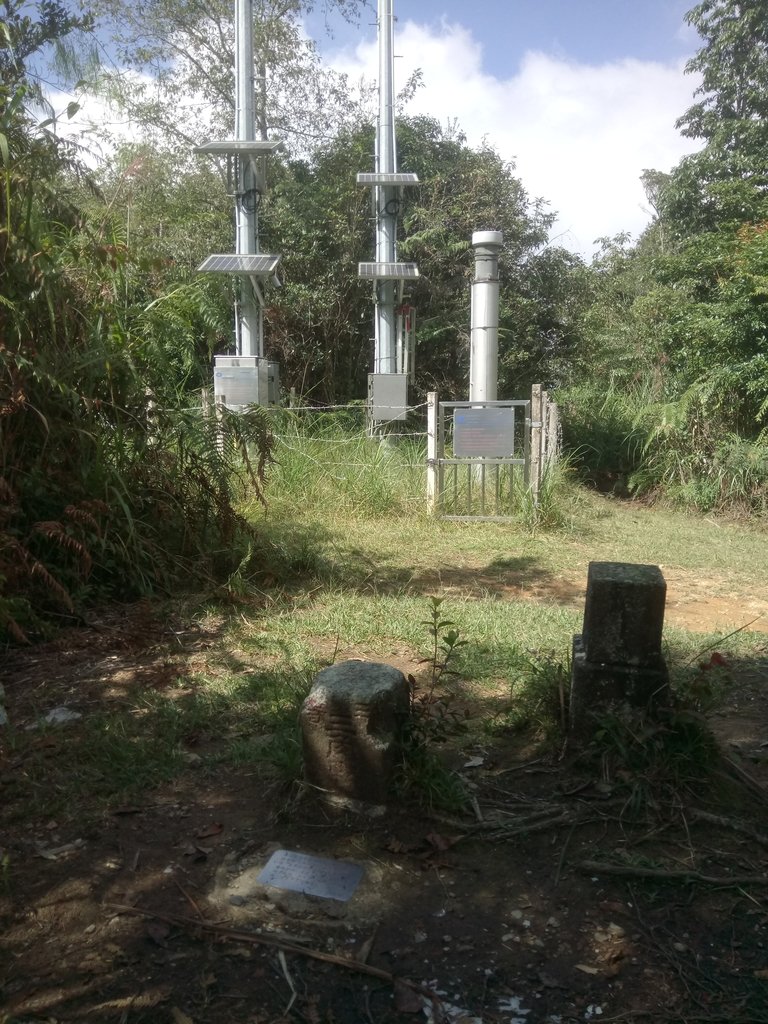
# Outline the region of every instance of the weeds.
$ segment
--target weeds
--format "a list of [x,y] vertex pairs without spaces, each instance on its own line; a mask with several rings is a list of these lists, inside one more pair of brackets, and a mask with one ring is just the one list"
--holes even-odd
[[695,385],[673,400],[661,400],[647,388],[610,386],[607,392],[598,392],[590,384],[565,391],[561,397],[566,446],[581,477],[618,496],[663,497],[671,503],[700,512],[732,513],[764,516],[768,511],[768,440],[764,433],[748,438],[725,428],[712,405],[712,395],[706,387]]
[[656,709],[653,714],[646,710],[624,706],[599,716],[587,756],[599,761],[603,783],[625,795],[624,813],[632,817],[659,810],[663,807],[678,806],[680,802],[706,791],[713,771],[719,763],[719,754],[716,741],[703,719],[692,711],[680,708]]
[[553,652],[531,652],[524,660],[520,674],[512,692],[509,711],[505,717],[505,724],[516,730],[529,730],[542,742],[560,741],[566,735],[570,678],[570,659],[563,659]]

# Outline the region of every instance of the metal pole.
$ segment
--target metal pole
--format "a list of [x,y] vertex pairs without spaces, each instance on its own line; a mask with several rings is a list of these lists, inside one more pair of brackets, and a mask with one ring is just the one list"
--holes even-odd
[[500,231],[478,231],[472,235],[472,245],[475,251],[475,271],[471,294],[471,340],[469,400],[478,402],[496,401],[498,388],[498,342],[499,296],[498,256],[504,238]]
[[428,514],[434,514],[438,509],[438,405],[436,392],[428,392],[427,397],[427,508]]
[[[253,19],[253,0],[235,0],[235,139],[239,141],[253,141],[255,137]],[[251,255],[258,252],[258,205],[260,193],[256,169],[252,157],[237,156],[238,168],[236,211],[236,254]],[[242,293],[239,311],[238,354],[245,356],[263,356],[263,337],[261,308],[250,281],[242,277],[241,282]]]
[[[379,106],[376,138],[377,172],[389,174],[396,172],[394,97],[394,25],[393,0],[378,0],[379,78]],[[377,284],[376,325],[376,341],[374,373],[397,373],[395,302],[395,281],[379,280]],[[376,204],[376,262],[391,263],[396,261],[396,240],[398,204],[396,187],[380,185],[375,188]]]

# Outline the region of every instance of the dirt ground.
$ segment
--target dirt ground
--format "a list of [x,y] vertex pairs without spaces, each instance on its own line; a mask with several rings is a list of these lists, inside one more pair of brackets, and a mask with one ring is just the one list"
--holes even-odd
[[[591,1021],[768,1021],[768,652],[732,669],[734,682],[727,705],[712,722],[728,760],[694,798],[665,793],[638,815],[632,816],[626,778],[533,749],[518,735],[503,736],[491,745],[457,745],[450,756],[473,790],[473,813],[458,818],[395,806],[378,815],[331,808],[298,786],[289,789],[254,769],[204,768],[194,757],[180,777],[129,806],[96,807],[89,799],[48,821],[17,805],[25,754],[0,748],[0,1024],[77,1021],[248,1024],[291,1021],[313,1024],[380,1024],[439,1020],[467,1024],[562,1024]],[[16,730],[31,724],[43,689],[50,706],[76,702],[79,709],[116,706],[141,687],[161,685],[201,657],[209,640],[204,633],[186,634],[169,655],[165,626],[141,606],[111,611],[92,627],[67,631],[54,641],[7,657],[4,680]],[[354,862],[365,871],[349,901],[328,900],[261,885],[255,879],[272,852],[281,849]],[[671,594],[668,621],[692,628],[722,628],[768,610],[760,595],[713,596],[705,585],[684,601]],[[54,758],[57,744],[76,737],[80,724],[73,721],[39,737]],[[580,595],[537,592],[533,599],[578,600]]]

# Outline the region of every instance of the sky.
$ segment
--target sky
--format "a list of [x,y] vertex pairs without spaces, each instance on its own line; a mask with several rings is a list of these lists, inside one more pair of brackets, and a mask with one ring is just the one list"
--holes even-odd
[[[692,102],[697,79],[682,72],[686,61],[699,48],[699,37],[683,20],[691,0],[456,0],[393,0],[395,17],[395,86],[400,89],[414,70],[421,69],[424,84],[406,108],[407,113],[431,115],[443,123],[456,120],[472,146],[486,142],[513,163],[531,198],[544,198],[558,215],[552,240],[589,258],[598,238],[629,231],[635,239],[651,219],[639,177],[645,167],[667,172],[699,143],[681,136],[673,124]],[[378,77],[374,3],[355,26],[317,14],[305,24],[327,62],[353,79]]]

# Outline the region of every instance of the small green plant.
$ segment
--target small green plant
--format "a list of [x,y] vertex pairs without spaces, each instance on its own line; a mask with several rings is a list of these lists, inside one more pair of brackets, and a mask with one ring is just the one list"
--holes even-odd
[[421,623],[427,627],[431,643],[430,657],[422,659],[422,663],[428,663],[430,667],[429,698],[433,695],[435,689],[445,675],[456,675],[457,673],[448,666],[454,661],[459,648],[467,645],[467,641],[460,638],[460,632],[453,621],[441,618],[444,598],[429,596],[430,618]]
[[458,675],[451,667],[460,648],[467,645],[453,621],[442,617],[443,598],[429,596],[429,619],[422,621],[428,630],[430,641],[430,655],[421,661],[428,666],[426,685],[421,691],[414,675],[408,677],[411,690],[410,714],[404,730],[404,757],[400,775],[400,788],[403,793],[413,792],[426,805],[456,811],[466,802],[466,790],[460,777],[449,769],[434,749],[434,745],[444,743],[451,737],[466,731],[466,718],[452,703],[452,694],[445,692],[436,694],[439,684],[449,676]]

